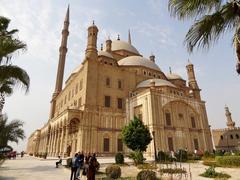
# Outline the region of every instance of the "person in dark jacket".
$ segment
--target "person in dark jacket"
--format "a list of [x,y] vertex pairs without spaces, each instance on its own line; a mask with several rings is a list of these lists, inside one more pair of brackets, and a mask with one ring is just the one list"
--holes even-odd
[[77,164],[77,158],[78,154],[77,152],[73,158],[72,157],[71,164],[71,175],[70,180],[75,180],[76,178]]
[[87,173],[87,180],[95,180],[95,176],[97,167],[97,162],[96,155],[94,152],[93,156],[90,157],[89,161],[89,165]]

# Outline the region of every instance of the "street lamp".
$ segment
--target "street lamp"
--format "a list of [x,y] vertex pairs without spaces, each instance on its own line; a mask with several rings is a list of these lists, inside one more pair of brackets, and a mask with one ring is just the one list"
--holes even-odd
[[152,131],[153,138],[154,148],[154,152],[155,162],[157,159],[156,147],[155,140],[155,131]]

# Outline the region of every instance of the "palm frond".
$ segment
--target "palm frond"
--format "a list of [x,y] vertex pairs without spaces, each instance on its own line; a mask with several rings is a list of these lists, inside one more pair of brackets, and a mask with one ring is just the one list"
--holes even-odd
[[19,50],[26,50],[26,44],[21,41],[17,39],[13,39],[10,37],[0,37],[0,63],[2,63],[4,57],[5,59],[6,57],[6,61],[5,63],[9,62],[8,61],[13,55],[15,53]]
[[0,82],[5,83],[3,82],[7,80],[13,82],[15,87],[19,87],[23,89],[25,89],[26,92],[28,92],[30,84],[30,79],[26,71],[17,66],[11,65],[4,65],[0,66]]
[[181,19],[192,18],[201,15],[210,13],[213,10],[218,10],[220,7],[223,1],[224,0],[169,0],[168,7],[169,10],[171,15],[181,20]]
[[229,30],[231,31],[236,26],[239,21],[239,17],[236,12],[236,8],[234,7],[234,3],[226,3],[226,4],[222,6],[220,10],[210,15],[206,15],[195,23],[192,26],[188,32],[185,38],[185,42],[187,46],[188,52],[192,52],[194,47],[200,48],[207,49],[219,39],[220,35]]

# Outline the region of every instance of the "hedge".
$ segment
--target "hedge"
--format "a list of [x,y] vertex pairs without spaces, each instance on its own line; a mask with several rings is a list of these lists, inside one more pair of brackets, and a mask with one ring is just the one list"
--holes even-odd
[[217,164],[221,165],[219,166],[230,167],[240,167],[240,156],[217,156],[216,158]]

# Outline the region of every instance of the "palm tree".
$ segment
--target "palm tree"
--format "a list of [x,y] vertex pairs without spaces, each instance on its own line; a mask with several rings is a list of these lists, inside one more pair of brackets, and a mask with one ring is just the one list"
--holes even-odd
[[179,20],[183,20],[187,19],[192,18],[196,19],[194,23],[191,27],[186,35],[185,40],[186,45],[189,52],[193,52],[195,47],[200,48],[207,49],[219,39],[224,33],[228,32],[232,32],[237,56],[237,65],[236,69],[239,75],[240,73],[240,0],[169,0],[169,10],[171,15],[178,18]]
[[18,120],[14,120],[8,123],[7,124],[8,117],[5,115],[0,115],[0,130],[1,128],[0,135],[0,147],[4,147],[7,146],[9,141],[12,142],[18,143],[20,138],[22,141],[25,138],[24,131],[22,128],[22,127],[24,123],[22,121]]
[[0,17],[0,90],[1,88],[0,95],[0,116],[2,111],[5,100],[5,96],[7,95],[11,95],[13,92],[13,88],[19,87],[23,88],[26,92],[28,92],[30,81],[29,77],[25,70],[24,70],[17,66],[11,64],[11,59],[15,53],[19,51],[20,50],[26,50],[26,44],[22,42],[13,36],[18,32],[17,28],[10,31],[7,30],[10,22],[10,20],[4,17]]

